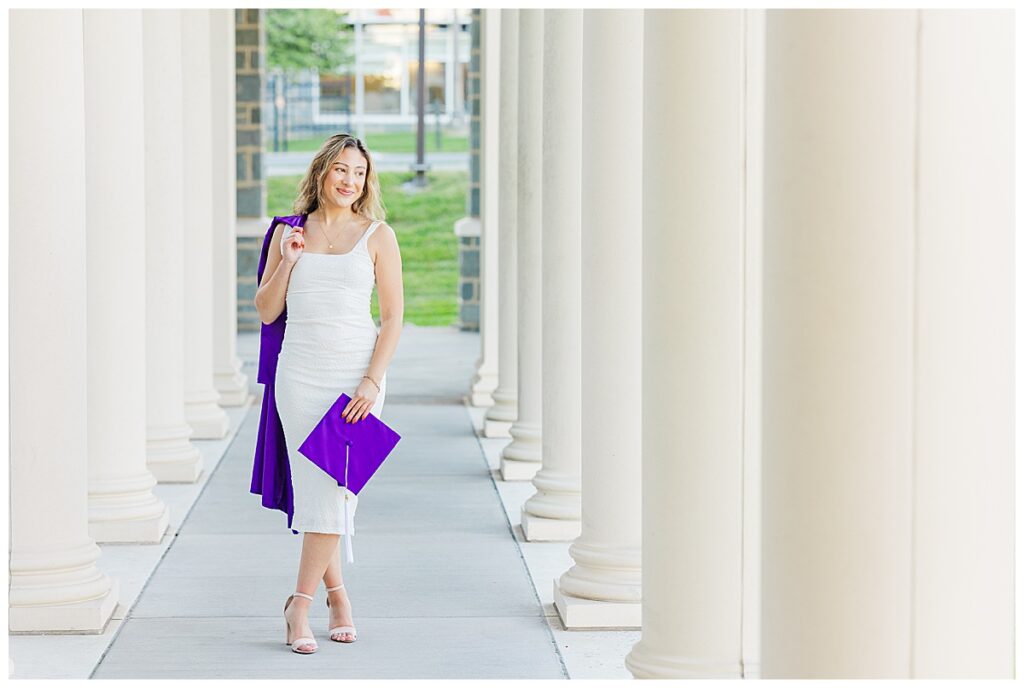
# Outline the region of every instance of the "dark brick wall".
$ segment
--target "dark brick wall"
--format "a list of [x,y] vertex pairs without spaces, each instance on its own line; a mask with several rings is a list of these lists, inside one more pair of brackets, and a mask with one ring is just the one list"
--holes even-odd
[[236,165],[237,193],[237,212],[239,217],[257,218],[264,216],[265,200],[265,187],[262,176],[262,161],[261,94],[264,72],[265,37],[261,9],[235,9],[236,40],[236,133],[237,156]]
[[258,331],[260,327],[260,321],[255,308],[254,300],[257,286],[256,275],[259,256],[262,245],[263,237],[239,236],[237,240],[237,294],[238,318],[237,327],[238,331]]
[[[471,35],[471,52],[468,76],[470,118],[469,122],[470,170],[466,210],[468,217],[480,218],[480,156],[481,138],[480,123],[481,29],[481,11],[475,8],[472,12]],[[460,266],[459,289],[459,327],[463,330],[478,331],[480,323],[480,237],[461,236],[459,242],[459,262]]]

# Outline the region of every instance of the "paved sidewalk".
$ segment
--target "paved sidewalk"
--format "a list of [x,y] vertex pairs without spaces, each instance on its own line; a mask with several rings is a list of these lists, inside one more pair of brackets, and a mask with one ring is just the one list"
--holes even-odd
[[[382,418],[404,437],[362,496],[354,540],[355,564],[343,564],[359,637],[355,644],[332,643],[326,635],[327,611],[322,585],[311,608],[311,625],[321,649],[311,656],[294,655],[284,643],[283,603],[294,587],[302,536],[290,534],[283,513],[263,508],[248,488],[260,404],[251,407],[237,434],[92,676],[106,678],[567,678],[565,667],[473,429],[473,422],[462,402],[480,349],[478,335],[449,329],[406,327],[392,366]],[[259,400],[263,387],[255,383],[256,336],[240,335],[239,348],[255,394]]]

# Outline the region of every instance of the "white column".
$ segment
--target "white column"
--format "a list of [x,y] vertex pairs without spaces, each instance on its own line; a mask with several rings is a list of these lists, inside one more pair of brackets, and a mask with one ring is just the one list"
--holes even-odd
[[1013,579],[1013,30],[1010,12],[771,12],[768,18],[765,151],[764,543],[764,565],[763,676],[774,678],[1010,678],[1014,676]]
[[11,10],[9,15],[10,65],[10,357],[10,546],[9,631],[14,632],[67,631],[97,633],[103,630],[118,603],[119,585],[96,566],[101,551],[88,532],[87,305],[83,10]]
[[160,482],[194,482],[200,475],[203,463],[201,454],[189,439],[193,431],[185,420],[184,391],[184,338],[172,334],[184,331],[184,240],[187,203],[184,195],[182,77],[182,12],[178,10],[146,10],[143,14],[144,39],[146,171],[146,361],[147,462],[150,470]]
[[742,536],[744,349],[744,12],[735,10],[699,11],[645,11],[644,38],[642,394],[643,495],[642,638],[626,657],[626,665],[636,678],[739,678],[742,674]]
[[582,10],[549,10],[544,12],[542,98],[543,138],[541,195],[542,219],[542,355],[541,359],[542,423],[542,466],[532,481],[537,490],[521,508],[521,522],[525,540],[568,541],[580,536],[581,390],[581,315],[581,187],[582,145],[580,127],[582,120]]
[[86,222],[88,378],[89,534],[99,542],[159,542],[168,526],[168,510],[151,492],[157,481],[146,465],[146,306],[145,175],[142,12],[138,10],[85,10],[84,15],[84,52],[87,210]]
[[517,194],[518,198],[517,225],[518,417],[510,429],[512,440],[502,451],[500,469],[502,480],[531,480],[541,465],[541,245],[541,191],[543,44],[543,10],[527,9],[519,11],[519,69],[517,109]]
[[210,17],[212,135],[211,163],[212,183],[212,214],[213,348],[214,383],[219,395],[219,404],[226,406],[239,406],[247,403],[250,395],[248,377],[241,372],[243,363],[236,353],[237,327],[237,244],[236,179],[235,46],[234,9],[211,9]]
[[185,230],[183,283],[185,294],[184,350],[185,396],[185,415],[195,438],[218,439],[227,435],[229,423],[226,413],[218,404],[219,394],[213,385],[212,325],[213,215],[211,156],[212,143],[211,90],[210,9],[182,10],[182,45],[183,123]]
[[509,437],[509,429],[517,417],[518,354],[517,259],[516,255],[518,199],[517,191],[518,159],[517,127],[518,121],[518,40],[519,10],[500,10],[500,57],[498,61],[498,105],[495,111],[488,109],[488,119],[495,118],[497,139],[498,277],[498,385],[492,394],[494,402],[487,412],[483,428],[483,435],[488,438]]
[[744,96],[745,100],[745,218],[744,349],[743,496],[743,579],[742,663],[744,680],[761,678],[761,591],[762,529],[761,494],[762,392],[763,370],[762,360],[763,268],[763,215],[765,36],[766,9],[744,10],[745,54]]
[[767,23],[765,164],[764,465],[764,552],[763,677],[909,678],[911,637],[913,434],[913,310],[916,47],[917,18],[914,11],[771,13]]
[[501,9],[481,9],[480,82],[480,126],[481,148],[480,152],[481,178],[479,182],[481,200],[480,285],[481,290],[480,329],[481,353],[471,385],[469,400],[472,405],[491,407],[494,403],[493,394],[498,384],[499,290],[499,207],[499,132],[498,125],[499,109]]
[[[582,246],[581,376],[582,532],[568,550],[575,564],[554,582],[554,603],[564,626],[568,629],[641,627],[641,262],[642,134],[643,12],[639,10],[590,10],[583,12],[582,137]],[[627,174],[608,173],[620,169],[632,170]]]
[[918,191],[915,424],[914,549],[913,678],[1014,678],[1015,607],[1014,337],[1014,19],[1013,11],[927,11],[921,11]]

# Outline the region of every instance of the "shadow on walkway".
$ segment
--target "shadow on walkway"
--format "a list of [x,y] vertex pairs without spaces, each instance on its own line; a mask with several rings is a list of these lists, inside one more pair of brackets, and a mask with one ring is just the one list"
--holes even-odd
[[[320,649],[310,657],[292,653],[286,644],[282,608],[295,583],[302,536],[290,533],[283,513],[263,508],[249,489],[260,403],[252,405],[238,432],[92,678],[566,678],[565,672],[463,401],[479,351],[479,335],[454,329],[407,326],[388,374],[388,388],[382,418],[404,438],[362,494],[353,541],[356,563],[342,564],[359,639],[353,644],[332,643],[326,633],[328,616],[322,585],[311,607],[311,625]],[[256,334],[239,335],[239,351],[257,399],[262,399],[262,385],[255,384]]]

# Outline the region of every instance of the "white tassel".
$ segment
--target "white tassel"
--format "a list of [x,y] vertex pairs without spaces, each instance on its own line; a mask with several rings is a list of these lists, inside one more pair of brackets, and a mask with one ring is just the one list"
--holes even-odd
[[352,524],[349,517],[349,510],[350,492],[347,487],[348,479],[349,444],[346,440],[345,488],[344,503],[344,524],[345,532],[344,536],[346,560],[347,563],[354,563],[354,558],[352,544]]
[[349,519],[349,493],[346,487],[346,492],[344,498],[344,512],[345,534],[344,533],[346,561],[348,563],[353,563],[354,559],[352,545],[352,525]]

